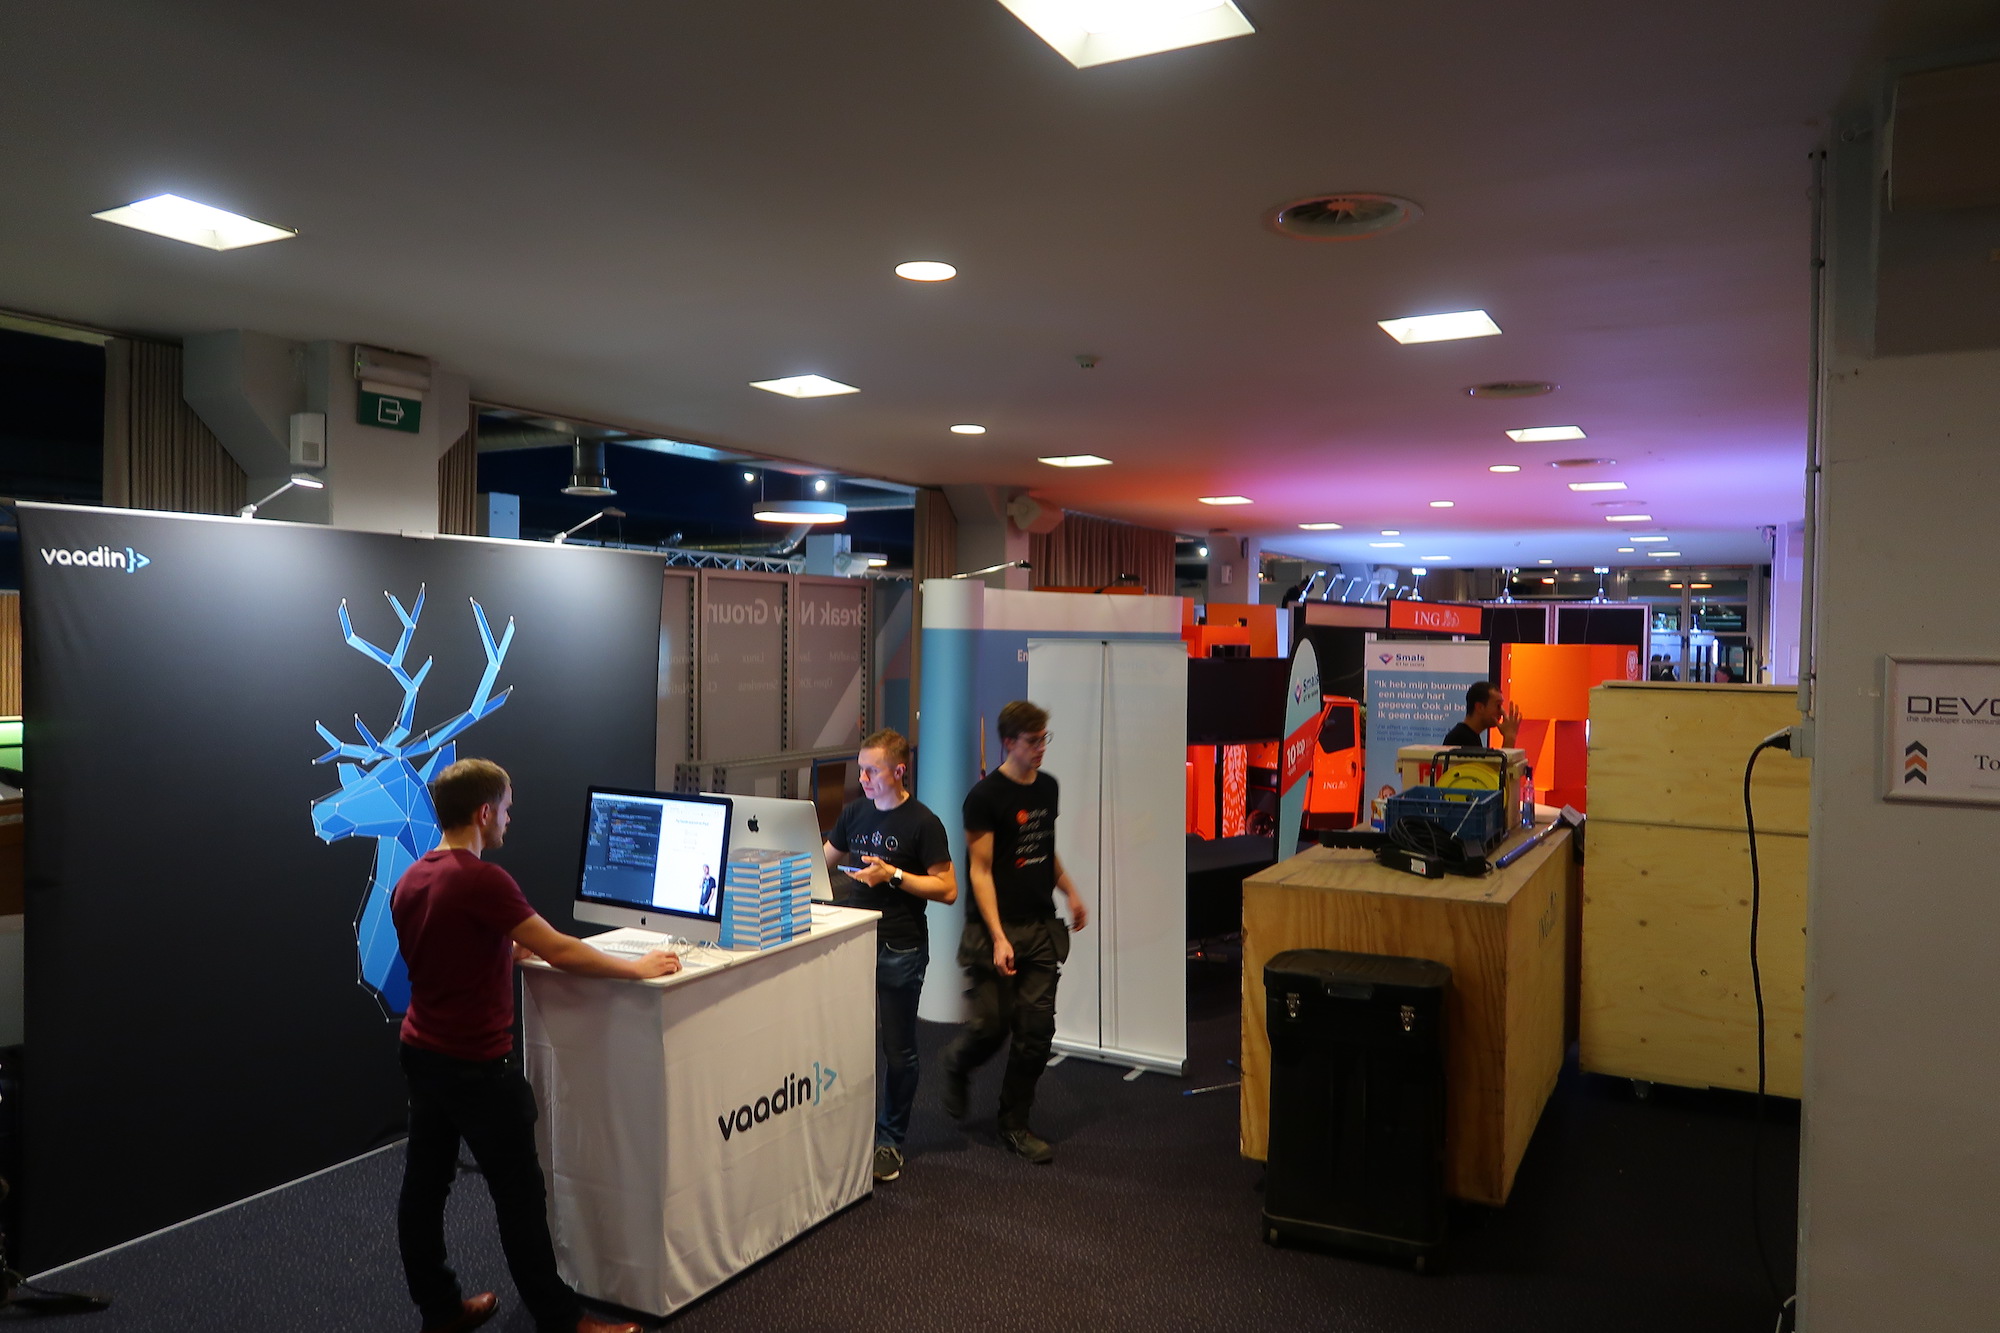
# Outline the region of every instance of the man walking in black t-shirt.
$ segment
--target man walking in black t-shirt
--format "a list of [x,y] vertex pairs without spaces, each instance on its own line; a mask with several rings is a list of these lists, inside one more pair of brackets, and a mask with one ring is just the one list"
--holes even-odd
[[909,794],[906,783],[910,754],[907,740],[891,729],[866,737],[857,758],[863,796],[844,807],[823,848],[830,868],[858,866],[838,898],[844,905],[878,911],[877,1014],[886,1070],[879,1105],[873,1175],[879,1183],[897,1179],[904,1161],[902,1149],[919,1080],[917,1038],[918,1007],[929,960],[926,903],[955,903],[958,893],[946,829],[936,815]]
[[[1008,1149],[1039,1165],[1053,1162],[1053,1148],[1028,1126],[1036,1084],[1047,1063],[1055,1030],[1055,1000],[1060,965],[1068,956],[1070,931],[1084,928],[1088,913],[1055,854],[1058,783],[1040,769],[1049,738],[1047,712],[1029,701],[1014,701],[1000,711],[997,728],[1006,756],[1001,766],[972,787],[963,804],[969,871],[977,912],[968,916],[958,956],[972,980],[970,1020],[945,1055],[945,1109],[956,1119],[967,1114],[969,1072],[987,1060],[1012,1037],[998,1108],[1001,1136]],[[1071,924],[1067,929],[1054,912],[1053,892],[1065,893]]]

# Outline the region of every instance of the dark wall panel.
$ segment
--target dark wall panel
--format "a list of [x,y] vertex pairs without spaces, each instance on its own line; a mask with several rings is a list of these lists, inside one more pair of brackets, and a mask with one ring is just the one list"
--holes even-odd
[[34,747],[28,782],[27,1078],[24,1267],[32,1273],[354,1156],[402,1131],[396,1024],[358,975],[355,922],[370,889],[377,844],[366,836],[325,843],[315,834],[312,803],[340,786],[315,721],[349,744],[361,741],[355,718],[385,741],[405,697],[389,670],[344,643],[337,610],[345,599],[356,634],[392,651],[402,628],[385,592],[409,608],[425,593],[405,668],[412,674],[433,657],[412,715],[412,737],[466,710],[487,664],[471,602],[482,604],[496,638],[515,625],[493,692],[507,701],[459,736],[457,754],[494,758],[515,777],[514,827],[493,860],[511,870],[544,915],[567,929],[586,784],[652,785],[662,566],[656,559],[613,552],[357,533],[305,526],[22,506],[27,712]]

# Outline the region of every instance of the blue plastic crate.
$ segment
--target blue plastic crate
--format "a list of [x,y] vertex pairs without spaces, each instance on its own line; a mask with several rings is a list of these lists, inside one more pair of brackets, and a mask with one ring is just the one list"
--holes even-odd
[[1507,833],[1503,796],[1499,791],[1460,788],[1413,787],[1387,799],[1385,806],[1385,827],[1393,828],[1400,819],[1418,819],[1431,822],[1459,841],[1469,857],[1482,856]]

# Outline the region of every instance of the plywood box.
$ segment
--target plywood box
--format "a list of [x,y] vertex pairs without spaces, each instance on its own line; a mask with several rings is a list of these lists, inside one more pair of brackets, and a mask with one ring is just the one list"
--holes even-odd
[[[1743,685],[1609,684],[1592,691],[1592,816],[1588,826],[1589,862],[1582,916],[1579,1058],[1585,1071],[1685,1086],[1755,1089],[1757,1074],[1756,1013],[1749,962],[1750,872],[1743,794],[1744,765],[1760,740],[1798,722],[1794,689]],[[1759,935],[1767,1025],[1768,1091],[1796,1098],[1801,1088],[1807,820],[1811,764],[1778,750],[1758,759],[1753,788],[1763,895]]]
[[[1590,821],[1580,1026],[1584,1068],[1592,1072],[1684,1086],[1754,1090],[1757,1072],[1755,1013],[1748,949],[1750,890],[1747,837],[1741,833]],[[1805,946],[1804,929],[1805,837],[1759,834],[1759,853],[1764,891],[1759,950],[1767,1018],[1768,1091],[1791,1098],[1800,1096]]]
[[1270,1054],[1265,1026],[1264,965],[1277,953],[1293,948],[1319,948],[1432,959],[1453,969],[1447,1003],[1447,1190],[1456,1197],[1493,1205],[1505,1203],[1523,1154],[1564,1059],[1566,969],[1575,874],[1569,835],[1560,831],[1507,869],[1478,879],[1455,877],[1427,880],[1379,866],[1368,853],[1312,849],[1245,880],[1241,1148],[1246,1157],[1263,1159],[1268,1137]]

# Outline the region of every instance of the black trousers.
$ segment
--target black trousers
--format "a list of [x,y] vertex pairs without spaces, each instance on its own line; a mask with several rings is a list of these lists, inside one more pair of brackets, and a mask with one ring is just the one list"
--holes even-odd
[[409,1292],[428,1327],[457,1317],[463,1296],[457,1277],[448,1265],[444,1237],[444,1212],[463,1140],[486,1178],[511,1276],[540,1333],[572,1333],[583,1311],[576,1295],[558,1274],[546,1214],[546,1192],[535,1143],[536,1110],[532,1091],[512,1058],[483,1062],[462,1061],[404,1044],[400,1059],[408,1082],[410,1118],[405,1170],[398,1210],[399,1244]]
[[970,978],[971,1017],[944,1056],[946,1070],[964,1076],[993,1056],[1004,1042],[1010,1046],[1002,1085],[998,1120],[1003,1131],[1027,1128],[1038,1080],[1046,1067],[1055,1031],[1055,1001],[1061,963],[1069,956],[1069,929],[1058,918],[1002,925],[1014,950],[1015,976],[1002,976],[993,966],[991,937],[983,921],[973,917],[966,925],[957,957]]

